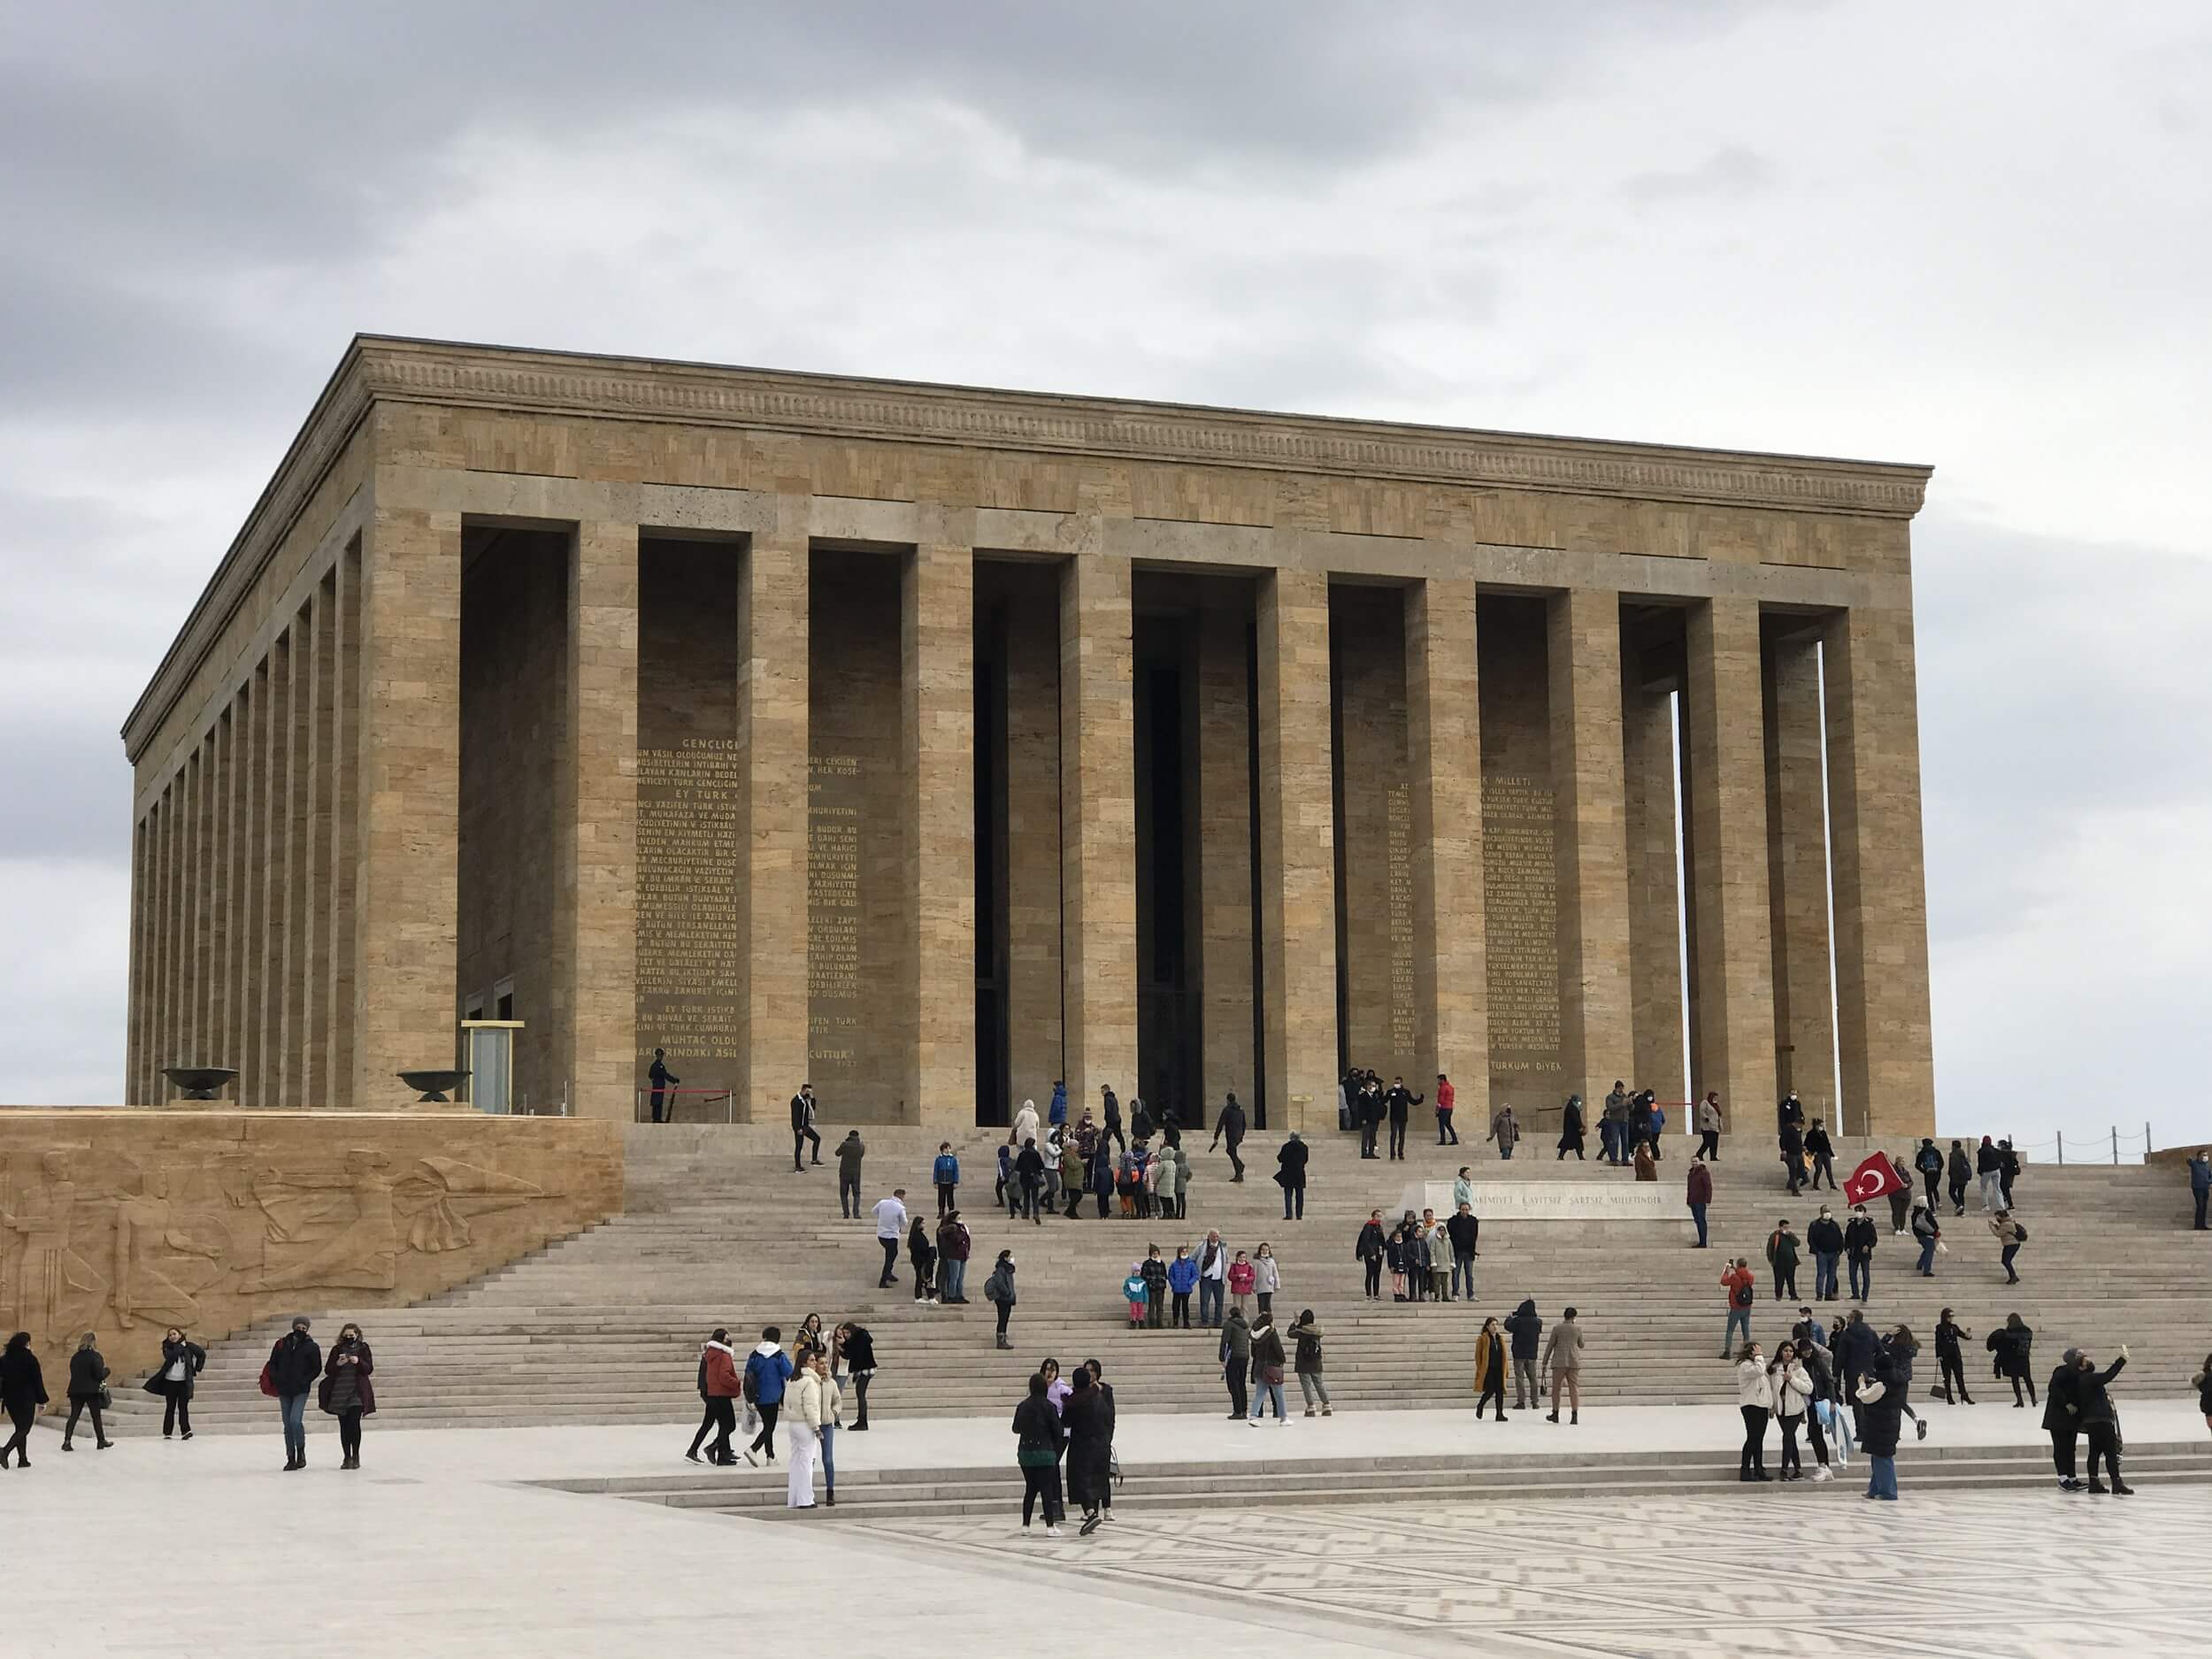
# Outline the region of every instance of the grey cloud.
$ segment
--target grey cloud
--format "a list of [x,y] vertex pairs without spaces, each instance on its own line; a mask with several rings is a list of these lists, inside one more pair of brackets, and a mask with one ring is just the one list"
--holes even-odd
[[1758,152],[1742,145],[1727,145],[1717,150],[1701,162],[1683,169],[1640,172],[1622,181],[1617,193],[1626,200],[1641,204],[1676,202],[1689,198],[1741,197],[1764,190],[1778,181],[1774,164]]

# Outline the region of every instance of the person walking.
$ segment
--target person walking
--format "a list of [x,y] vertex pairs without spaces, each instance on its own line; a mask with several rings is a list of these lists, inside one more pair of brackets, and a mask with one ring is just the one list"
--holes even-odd
[[1081,1509],[1084,1517],[1078,1532],[1087,1537],[1103,1522],[1110,1493],[1111,1445],[1106,1397],[1087,1364],[1076,1366],[1071,1377],[1070,1392],[1061,1403],[1061,1417],[1066,1432],[1067,1498]]
[[1992,1213],[2004,1207],[2002,1194],[2002,1156],[1991,1137],[1985,1134],[1974,1153],[1976,1174],[1985,1213]]
[[1502,1106],[1493,1118],[1488,1139],[1496,1143],[1502,1159],[1509,1160],[1519,1136],[1518,1125],[1509,1103]]
[[1893,1156],[1890,1159],[1892,1170],[1897,1177],[1898,1186],[1887,1194],[1893,1231],[1897,1236],[1904,1236],[1908,1232],[1908,1217],[1912,1182],[1911,1174],[1903,1159]]
[[1015,1409],[1011,1426],[1018,1440],[1017,1462],[1024,1479],[1022,1524],[1025,1536],[1037,1509],[1041,1507],[1047,1538],[1059,1538],[1059,1523],[1064,1517],[1060,1460],[1066,1441],[1063,1418],[1047,1398],[1047,1380],[1041,1372],[1030,1377],[1026,1397]]
[[2014,1208],[2013,1190],[2016,1182],[2022,1171],[2022,1162],[2010,1137],[2000,1139],[1998,1145],[2001,1207],[2008,1210]]
[[[852,1129],[835,1148],[839,1175],[839,1194],[841,1218],[860,1218],[864,1214],[861,1194],[862,1169],[866,1149],[859,1132]],[[956,1158],[954,1162],[954,1179],[957,1180]]]
[[1712,1179],[1709,1165],[1701,1160],[1701,1155],[1688,1165],[1686,1179],[1686,1201],[1696,1231],[1696,1240],[1691,1248],[1702,1249],[1710,1247],[1707,1215],[1713,1194]]
[[1067,1091],[1064,1079],[1056,1079],[1048,1103],[1046,1121],[1048,1125],[1058,1125],[1066,1124],[1069,1106]]
[[1103,1126],[1102,1139],[1110,1139],[1119,1151],[1126,1149],[1120,1104],[1110,1086],[1101,1084],[1101,1115]]
[[1480,1421],[1485,1406],[1495,1400],[1495,1419],[1502,1424],[1506,1421],[1504,1393],[1508,1366],[1508,1341],[1495,1317],[1486,1317],[1478,1335],[1474,1353],[1474,1379],[1478,1399],[1476,1419]]
[[1751,1310],[1755,1300],[1755,1279],[1746,1258],[1739,1257],[1722,1274],[1719,1281],[1726,1297],[1727,1317],[1721,1357],[1727,1359],[1738,1357],[1737,1336],[1740,1330],[1743,1344],[1750,1343]]
[[1747,1341],[1737,1356],[1737,1382],[1740,1410],[1746,1432],[1740,1458],[1740,1480],[1745,1482],[1771,1480],[1763,1465],[1763,1440],[1775,1402],[1771,1383],[1761,1349],[1755,1342]]
[[1938,1201],[1938,1187],[1946,1167],[1945,1156],[1936,1147],[1932,1139],[1924,1137],[1914,1156],[1913,1166],[1919,1173],[1924,1186],[1927,1202],[1932,1209]]
[[1920,1252],[1916,1271],[1924,1278],[1934,1278],[1933,1263],[1940,1240],[1940,1230],[1932,1210],[1922,1200],[1915,1200],[1910,1225],[1911,1233],[1918,1244]]
[[1307,1168],[1310,1152],[1297,1131],[1292,1130],[1278,1154],[1278,1171],[1274,1179],[1283,1192],[1284,1217],[1286,1220],[1302,1220],[1307,1181]]
[[1444,1230],[1451,1252],[1451,1277],[1447,1287],[1447,1297],[1463,1294],[1466,1300],[1472,1301],[1476,1295],[1473,1263],[1479,1225],[1468,1203],[1463,1202],[1445,1224]]
[[716,1435],[704,1461],[718,1466],[737,1462],[731,1440],[736,1428],[735,1402],[741,1390],[741,1381],[726,1327],[716,1327],[702,1348],[697,1373],[697,1388],[703,1402],[703,1419],[685,1455],[687,1461],[700,1462],[700,1447],[710,1432]]
[[964,1292],[964,1275],[972,1251],[972,1237],[956,1208],[948,1211],[938,1226],[936,1240],[939,1262],[938,1300],[941,1305],[968,1305]]
[[816,1126],[818,1107],[810,1082],[803,1082],[797,1094],[792,1097],[789,1110],[793,1137],[794,1172],[801,1172],[807,1166],[801,1159],[802,1145],[810,1143],[811,1164],[818,1167],[821,1164],[821,1138]]
[[71,1356],[67,1394],[70,1409],[61,1448],[65,1453],[73,1449],[73,1438],[81,1414],[90,1411],[96,1449],[107,1449],[113,1444],[104,1434],[103,1415],[109,1400],[107,1386],[108,1368],[96,1346],[96,1333],[86,1332]]
[[1970,1333],[1955,1321],[1953,1309],[1943,1308],[1934,1331],[1934,1342],[1941,1381],[1932,1394],[1948,1403],[1973,1404],[1964,1378],[1962,1345]]
[[2187,1161],[2187,1171],[2193,1207],[2193,1230],[2208,1231],[2208,1205],[2212,1202],[2212,1151],[2201,1148]]
[[1852,1217],[1844,1229],[1844,1244],[1852,1298],[1863,1304],[1870,1293],[1870,1271],[1871,1258],[1878,1240],[1878,1228],[1869,1216],[1863,1204],[1854,1205]]
[[789,1393],[791,1409],[788,1418],[787,1509],[810,1509],[817,1506],[813,1488],[813,1472],[822,1442],[823,1429],[830,1422],[826,1379],[827,1356],[818,1347],[809,1350],[797,1371]]
[[1814,1388],[1811,1377],[1800,1357],[1796,1343],[1786,1340],[1779,1344],[1767,1369],[1775,1423],[1781,1433],[1778,1479],[1785,1483],[1804,1479],[1798,1437],[1809,1417]]
[[[2100,1373],[2085,1351],[2077,1358],[2078,1373],[2073,1393],[2077,1424],[2087,1441],[2087,1491],[2093,1494],[2133,1495],[2121,1476],[2121,1442],[2116,1412],[2108,1394],[2108,1386],[2128,1363],[2130,1348],[2123,1342],[2114,1363]],[[2100,1478],[2101,1461],[2109,1477],[2109,1487]]]
[[1191,1329],[1190,1298],[1199,1281],[1198,1265],[1187,1245],[1178,1245],[1175,1256],[1167,1268],[1168,1286],[1171,1298],[1170,1321],[1176,1328]]
[[912,1218],[907,1239],[908,1254],[914,1278],[914,1301],[918,1304],[933,1304],[936,1299],[933,1275],[936,1263],[936,1253],[926,1218],[916,1214]]
[[2208,1428],[2212,1430],[2212,1354],[2208,1354],[2202,1368],[2191,1378],[2191,1386],[2196,1388],[2199,1394],[2199,1409],[2205,1417]]
[[1381,1276],[1387,1250],[1386,1233],[1379,1210],[1374,1210],[1363,1225],[1356,1240],[1355,1258],[1363,1264],[1364,1293],[1367,1301],[1379,1301]]
[[1019,1190],[1022,1217],[1041,1226],[1040,1211],[1046,1161],[1033,1135],[1023,1141],[1013,1163]]
[[867,1416],[868,1388],[878,1371],[878,1362],[870,1331],[856,1323],[848,1322],[838,1326],[834,1337],[833,1356],[851,1377],[856,1418],[851,1432],[867,1432],[870,1427]]
[[1778,1133],[1779,1160],[1785,1167],[1788,1194],[1793,1197],[1799,1194],[1804,1179],[1802,1130],[1796,1121],[1786,1121]]
[[1946,1164],[1947,1194],[1955,1217],[1963,1217],[1966,1193],[1972,1182],[1973,1167],[1962,1141],[1953,1140]]
[[189,1409],[197,1379],[206,1363],[205,1348],[190,1340],[182,1328],[172,1326],[164,1333],[161,1363],[145,1382],[145,1392],[164,1398],[163,1435],[165,1440],[180,1429],[184,1440],[193,1439]]
[[1225,1143],[1226,1153],[1233,1168],[1232,1184],[1242,1184],[1246,1171],[1239,1149],[1247,1132],[1247,1117],[1233,1091],[1229,1091],[1217,1114],[1209,1150],[1218,1148]]
[[895,1271],[900,1247],[906,1233],[909,1218],[904,1201],[905,1192],[902,1187],[895,1189],[890,1196],[879,1202],[873,1208],[877,1238],[883,1257],[878,1288],[890,1287],[897,1282]]
[[1248,1416],[1249,1402],[1248,1386],[1251,1352],[1251,1330],[1240,1306],[1232,1306],[1222,1324],[1217,1356],[1230,1402],[1229,1418],[1240,1421]]
[[1503,1323],[1503,1328],[1509,1338],[1516,1409],[1533,1409],[1541,1401],[1537,1369],[1543,1324],[1532,1298],[1526,1298]]
[[1653,1095],[1649,1090],[1637,1092],[1631,1099],[1628,1121],[1628,1144],[1632,1160],[1654,1141],[1654,1130],[1652,1107]]
[[[680,1079],[672,1072],[665,1064],[665,1048],[656,1048],[652,1063],[649,1070],[650,1121],[656,1124],[664,1122],[664,1105],[672,1086],[680,1083]],[[666,1115],[666,1120],[672,1121],[673,1112],[671,1109]]]
[[1823,1205],[1814,1221],[1809,1226],[1805,1241],[1814,1256],[1816,1272],[1815,1301],[1834,1301],[1839,1299],[1838,1269],[1845,1244],[1844,1232],[1827,1205]]
[[[1993,1371],[2000,1379],[2011,1382],[2015,1409],[2038,1403],[2032,1368],[2033,1333],[2017,1311],[2008,1314],[2003,1325],[1990,1333],[1985,1346],[1993,1355]],[[2027,1398],[2022,1399],[2024,1384]]]
[[993,1303],[996,1310],[996,1326],[995,1347],[999,1349],[1010,1349],[1009,1323],[1017,1300],[1015,1284],[1016,1265],[1010,1249],[999,1252],[993,1271],[987,1279],[984,1288],[985,1299]]
[[1256,1427],[1271,1402],[1278,1426],[1286,1426],[1287,1419],[1283,1385],[1286,1356],[1281,1338],[1265,1308],[1261,1309],[1251,1328],[1252,1392],[1250,1425]]
[[1798,1294],[1795,1278],[1799,1258],[1799,1240],[1788,1219],[1783,1217],[1765,1244],[1765,1256],[1774,1277],[1774,1299],[1778,1302],[1794,1301]]
[[1700,1134],[1700,1145],[1694,1156],[1699,1160],[1719,1161],[1719,1141],[1723,1123],[1718,1093],[1709,1090],[1695,1109],[1695,1125]]
[[1203,1328],[1218,1328],[1223,1322],[1224,1294],[1229,1254],[1217,1230],[1210,1230],[1196,1251],[1200,1325]]
[[2014,1263],[2020,1248],[2026,1240],[2026,1229],[2011,1217],[2009,1210],[2001,1208],[1988,1221],[1989,1230],[2001,1245],[2001,1263],[2006,1273],[2008,1286],[2020,1283]]
[[326,1361],[318,1395],[319,1409],[337,1419],[342,1455],[341,1470],[360,1469],[363,1418],[375,1411],[373,1354],[359,1326],[350,1321],[342,1327]]
[[1022,1147],[1039,1137],[1041,1126],[1033,1100],[1025,1099],[1010,1124],[1007,1144],[1018,1153]]
[[1581,1095],[1570,1094],[1563,1109],[1561,1134],[1556,1146],[1556,1159],[1561,1162],[1571,1150],[1579,1162],[1586,1160],[1586,1125],[1584,1104]]
[[19,1331],[12,1334],[0,1352],[0,1409],[4,1409],[13,1427],[12,1434],[0,1448],[0,1468],[5,1468],[10,1455],[15,1455],[19,1467],[28,1468],[28,1436],[40,1408],[49,1402],[38,1358],[32,1348],[29,1332]]
[[1833,1164],[1833,1145],[1823,1123],[1816,1119],[1806,1130],[1803,1144],[1805,1152],[1814,1161],[1810,1186],[1817,1191],[1824,1175],[1829,1190],[1837,1190]]
[[1552,1408],[1546,1420],[1555,1425],[1559,1422],[1559,1408],[1563,1395],[1570,1402],[1570,1425],[1578,1425],[1579,1398],[1578,1376],[1585,1343],[1583,1331],[1578,1322],[1578,1310],[1571,1305],[1564,1308],[1560,1323],[1553,1326],[1545,1344],[1543,1369],[1550,1378]]
[[306,1315],[295,1316],[288,1331],[275,1341],[265,1367],[265,1392],[274,1394],[279,1402],[287,1450],[286,1471],[295,1471],[306,1467],[305,1407],[310,1394],[318,1387],[323,1367],[323,1351],[311,1335],[311,1323]]
[[1324,1377],[1323,1336],[1312,1310],[1302,1310],[1289,1328],[1287,1334],[1294,1346],[1293,1363],[1303,1397],[1305,1417],[1315,1417],[1317,1405],[1322,1417],[1333,1416],[1333,1406]]
[[763,1455],[771,1465],[776,1461],[774,1433],[787,1390],[795,1369],[789,1356],[782,1350],[780,1327],[764,1327],[760,1340],[744,1362],[743,1394],[758,1414],[762,1426],[743,1454],[748,1463],[757,1465]]
[[1455,1110],[1455,1088],[1445,1073],[1438,1073],[1435,1079],[1434,1109],[1438,1135],[1437,1145],[1458,1145],[1459,1141],[1454,1123],[1454,1113]]
[[[950,1141],[941,1141],[933,1167],[933,1180],[936,1189],[940,1219],[954,1212],[956,1206],[956,1191],[960,1179],[959,1160],[953,1152]],[[842,1148],[841,1143],[841,1207],[842,1201]]]

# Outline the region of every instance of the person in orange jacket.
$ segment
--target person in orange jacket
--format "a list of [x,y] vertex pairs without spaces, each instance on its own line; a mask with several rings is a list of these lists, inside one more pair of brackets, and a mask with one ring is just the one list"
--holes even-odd
[[1727,1325],[1724,1330],[1723,1358],[1734,1358],[1739,1351],[1734,1339],[1739,1325],[1742,1332],[1741,1343],[1747,1344],[1751,1341],[1750,1328],[1751,1310],[1755,1300],[1755,1279],[1746,1258],[1738,1257],[1720,1277],[1720,1284],[1727,1294]]
[[1436,1079],[1433,1106],[1438,1129],[1438,1145],[1457,1145],[1458,1141],[1453,1118],[1455,1103],[1455,1090],[1446,1074],[1439,1073]]

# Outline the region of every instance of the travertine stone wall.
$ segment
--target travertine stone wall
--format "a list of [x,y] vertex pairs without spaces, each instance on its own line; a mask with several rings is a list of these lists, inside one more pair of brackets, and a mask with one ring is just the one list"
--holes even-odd
[[1420,1051],[1416,984],[1415,886],[1411,791],[1408,763],[1404,598],[1396,588],[1337,586],[1330,593],[1330,635],[1337,703],[1336,850],[1344,1045],[1352,1064],[1376,1070],[1386,1082],[1402,1076],[1415,1093],[1427,1094],[1423,1077],[1433,1072],[1430,1056]]
[[[139,1386],[157,1361],[165,1328],[177,1325],[202,1343],[270,1317],[334,1310],[360,1321],[373,1345],[376,1310],[414,1303],[603,1220],[622,1209],[624,1168],[617,1125],[555,1118],[495,1118],[468,1112],[14,1110],[0,1112],[0,1324],[33,1333],[55,1410],[65,1410],[68,1355],[83,1332],[95,1332],[118,1394]],[[335,1327],[315,1332],[326,1348]]]
[[902,561],[901,607],[901,766],[905,789],[896,814],[905,841],[898,888],[910,958],[898,976],[914,1004],[914,1034],[902,1056],[906,1120],[973,1126],[976,1103],[974,772],[974,559],[963,541],[924,543]]
[[1132,670],[1132,569],[1127,559],[1087,552],[1064,565],[1060,582],[1060,647],[1064,1046],[1071,1110],[1098,1103],[1102,1086],[1111,1086],[1124,1101],[1133,1092],[1137,1074],[1134,740]]
[[[355,998],[357,928],[355,889],[361,803],[357,758],[362,749],[360,649],[362,563],[359,540],[356,537],[333,560],[334,680],[331,858],[327,921],[331,947],[324,997],[329,1012],[324,1071],[318,1098],[336,1105],[350,1099],[356,1039],[351,1012]],[[234,832],[242,879],[245,833]],[[237,1030],[242,1020],[242,1010],[233,1017],[233,1053],[238,1050]],[[242,775],[239,802],[250,801]]]
[[809,550],[803,533],[787,526],[753,539],[741,566],[739,611],[738,718],[743,878],[739,889],[745,968],[738,1041],[737,1116],[740,1121],[778,1121],[809,1068],[808,822],[809,744]]
[[1195,614],[1198,757],[1195,822],[1200,826],[1195,941],[1200,987],[1202,1094],[1198,1105],[1210,1120],[1232,1090],[1251,1114],[1256,1101],[1253,868],[1249,595],[1240,591],[1236,603],[1205,603]]
[[1480,745],[1489,1068],[1487,1093],[1471,1086],[1464,1096],[1466,1122],[1486,1132],[1488,1114],[1509,1102],[1525,1128],[1534,1132],[1562,1099],[1558,864],[1546,646],[1547,616],[1541,599],[1485,595],[1479,603]]
[[1410,1086],[1434,1099],[1434,1074],[1444,1071],[1468,1091],[1469,1123],[1482,1114],[1488,1070],[1488,1033],[1483,879],[1480,726],[1476,592],[1472,582],[1430,579],[1405,590],[1409,771],[1414,905],[1416,1047],[1425,1062],[1425,1080]]
[[1624,644],[1623,655],[1623,726],[1634,1069],[1617,1080],[1655,1090],[1663,1101],[1686,1101],[1688,1080],[1684,1074],[1684,1017],[1676,829],[1673,687],[1672,664],[1650,662],[1645,650]]
[[1758,607],[1748,600],[1716,600],[1693,608],[1688,617],[1686,720],[1689,813],[1693,821],[1689,875],[1695,892],[1693,1086],[1699,1094],[1716,1087],[1738,1124],[1776,1102],[1774,1025]]
[[[1010,1112],[1031,1098],[1045,1111],[1053,1082],[1063,1076],[1063,823],[1058,573],[1053,565],[1000,563],[993,566],[993,584],[1006,605],[1005,727],[1007,1007]],[[1077,1113],[1085,1101],[1071,1096]]]
[[1767,623],[1763,684],[1769,848],[1770,910],[1776,1025],[1778,1092],[1796,1091],[1810,1118],[1832,1123],[1835,1076],[1822,742],[1822,707],[1816,630],[1800,623],[1796,629],[1777,626],[1779,618]]

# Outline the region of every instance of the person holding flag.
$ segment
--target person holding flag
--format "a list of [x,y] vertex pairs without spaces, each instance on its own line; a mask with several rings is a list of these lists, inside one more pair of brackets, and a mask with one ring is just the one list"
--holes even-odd
[[1883,1196],[1905,1190],[1908,1185],[1887,1154],[1878,1151],[1870,1155],[1855,1168],[1844,1185],[1842,1194],[1845,1202],[1855,1209]]

